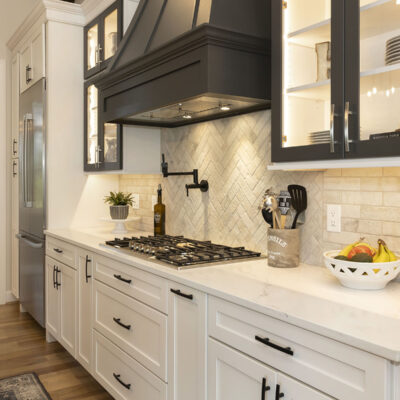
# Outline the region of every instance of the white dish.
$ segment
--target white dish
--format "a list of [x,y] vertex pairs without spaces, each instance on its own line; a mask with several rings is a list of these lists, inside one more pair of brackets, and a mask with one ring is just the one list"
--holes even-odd
[[[400,272],[400,260],[384,263],[363,263],[344,260],[339,260],[334,258],[341,252],[337,250],[335,251],[329,251],[324,253],[325,265],[330,271],[340,282],[343,286],[354,289],[373,290],[377,290],[385,288],[388,283],[397,277]],[[400,257],[396,254],[398,258]]]

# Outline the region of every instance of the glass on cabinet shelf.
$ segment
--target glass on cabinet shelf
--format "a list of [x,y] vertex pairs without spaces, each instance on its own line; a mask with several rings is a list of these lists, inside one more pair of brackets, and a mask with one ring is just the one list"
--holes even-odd
[[118,44],[118,33],[119,29],[118,22],[118,7],[105,17],[104,22],[104,61],[110,58],[116,53]]
[[[309,0],[287,0],[287,7],[283,9],[283,19],[282,23],[283,35],[283,108],[282,130],[283,134],[282,147],[290,147],[305,146],[329,142],[331,90],[330,71],[331,14],[331,1]],[[317,57],[317,50],[321,44],[326,46],[325,58]]]
[[[360,2],[360,25],[359,29],[360,45],[360,60],[359,125],[359,129],[353,140],[364,142],[373,142],[379,138],[386,139],[390,136],[394,138],[398,135],[400,140],[400,116],[398,112],[400,108],[400,6],[396,0],[379,0],[379,1]],[[398,42],[393,46],[394,50],[388,48],[391,39],[399,36]],[[349,104],[350,109],[353,104]]]
[[87,70],[90,70],[94,68],[98,65],[99,61],[99,28],[98,24],[96,24],[90,28],[87,33],[87,66]]

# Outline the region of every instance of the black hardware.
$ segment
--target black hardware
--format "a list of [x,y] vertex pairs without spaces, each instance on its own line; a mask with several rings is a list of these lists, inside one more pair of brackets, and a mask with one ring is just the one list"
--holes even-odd
[[53,288],[56,288],[56,279],[55,274],[56,270],[56,266],[54,264],[53,269]]
[[56,248],[53,249],[56,253],[61,254],[63,253],[63,250]]
[[58,268],[57,266],[55,270],[56,275],[55,275],[56,277],[55,284],[57,291],[58,289],[58,287],[61,286],[61,283],[58,282],[58,273],[61,273],[61,269],[60,271]]
[[286,347],[286,348],[270,342],[269,338],[263,338],[259,336],[256,335],[255,338],[258,341],[270,347],[280,351],[289,355],[293,356],[294,354],[293,350],[289,347]]
[[114,277],[119,280],[129,284],[133,283],[132,282],[132,280],[122,278],[122,277],[123,276],[119,275],[114,274]]
[[188,299],[193,300],[193,295],[191,294],[186,294],[181,292],[180,290],[170,289],[171,292],[175,294],[185,298]]
[[113,373],[114,378],[123,386],[127,389],[130,390],[131,386],[131,384],[127,384],[123,382],[120,378],[120,376],[122,375],[118,374]]
[[14,177],[18,174],[17,173],[15,170],[16,165],[17,167],[17,162],[15,161],[13,161],[12,169],[12,173]]
[[166,155],[162,154],[162,163],[161,165],[162,169],[163,177],[166,178],[169,176],[188,176],[192,175],[193,177],[193,184],[187,184],[186,187],[187,192],[187,196],[189,196],[189,190],[192,189],[199,189],[203,192],[207,192],[209,188],[209,185],[207,180],[202,180],[199,184],[198,179],[198,170],[194,168],[192,172],[169,172],[168,169],[168,164],[165,160],[165,156]]
[[284,393],[281,393],[280,390],[280,386],[278,383],[276,386],[275,400],[278,400],[284,397]]
[[265,377],[264,377],[262,381],[262,387],[261,396],[261,400],[265,400],[266,399],[265,395],[266,397],[265,393],[271,389],[270,386],[267,386],[267,381]]
[[86,283],[88,283],[88,279],[92,277],[91,275],[88,275],[88,263],[92,262],[91,261],[91,260],[88,255],[86,255],[85,268],[85,273]]
[[128,330],[132,329],[131,328],[131,325],[127,325],[122,323],[120,318],[116,318],[114,317],[113,319],[115,323],[116,323],[122,327]]
[[13,154],[16,155],[17,153],[17,149],[16,151],[15,145],[17,145],[17,143],[18,143],[16,139],[13,140],[13,144],[12,148],[13,150]]
[[31,81],[33,80],[30,78],[30,72],[32,69],[28,64],[26,67],[26,82],[27,84]]

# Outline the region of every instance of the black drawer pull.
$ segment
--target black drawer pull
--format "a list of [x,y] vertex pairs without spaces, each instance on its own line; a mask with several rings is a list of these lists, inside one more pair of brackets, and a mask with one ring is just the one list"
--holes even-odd
[[116,318],[114,317],[113,319],[115,323],[116,323],[122,327],[128,330],[130,330],[131,329],[131,325],[126,325],[122,323],[120,318]]
[[276,386],[275,400],[278,400],[284,397],[284,393],[281,393],[280,390],[280,386],[278,383]]
[[270,342],[269,338],[263,338],[259,336],[255,336],[255,340],[256,340],[270,347],[280,351],[289,355],[293,356],[294,354],[293,350],[289,347],[286,347],[286,348]]
[[118,374],[113,373],[114,378],[124,387],[129,390],[130,390],[131,386],[131,384],[127,384],[123,382],[120,378],[120,376],[122,375]]
[[92,276],[88,274],[88,263],[90,263],[93,261],[88,257],[90,256],[86,255],[85,266],[85,275],[86,283],[88,283],[88,279],[92,277]]
[[129,284],[133,283],[132,282],[132,280],[126,279],[121,277],[123,276],[114,274],[114,277],[119,280]]
[[181,292],[180,290],[170,289],[171,292],[175,294],[185,298],[188,299],[193,300],[193,295],[191,294],[186,294]]
[[63,250],[56,248],[53,249],[56,253],[61,254],[63,253]]
[[264,377],[262,381],[262,385],[261,400],[266,400],[266,392],[270,390],[271,389],[270,386],[267,386],[267,379]]

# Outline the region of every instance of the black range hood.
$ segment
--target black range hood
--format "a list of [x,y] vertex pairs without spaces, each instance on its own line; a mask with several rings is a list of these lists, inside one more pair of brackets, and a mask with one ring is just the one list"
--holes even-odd
[[112,61],[105,72],[95,80],[99,93],[100,114],[103,122],[116,122],[127,124],[172,127],[270,108],[270,0],[141,0],[135,15]]

